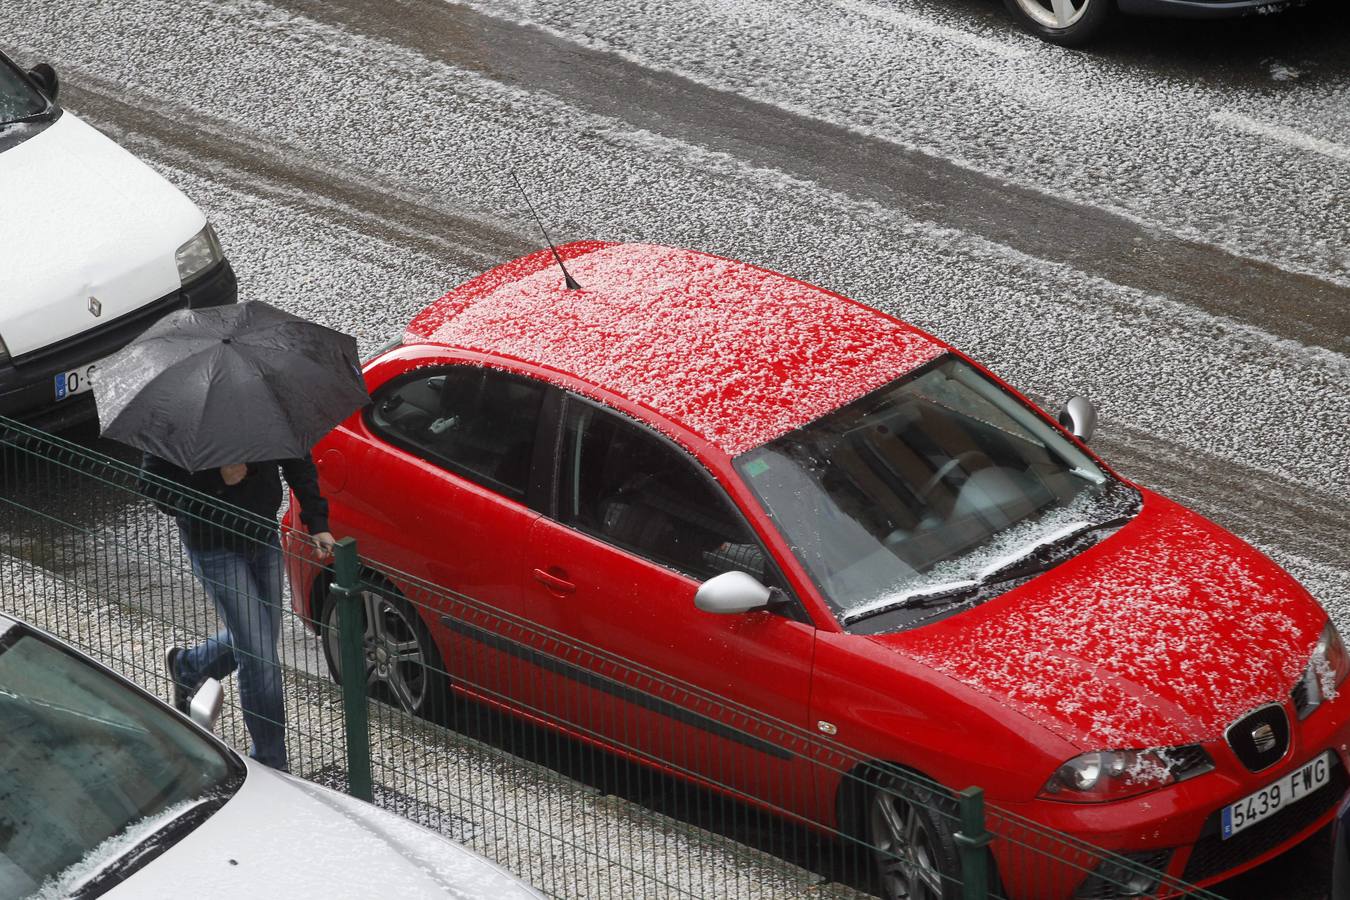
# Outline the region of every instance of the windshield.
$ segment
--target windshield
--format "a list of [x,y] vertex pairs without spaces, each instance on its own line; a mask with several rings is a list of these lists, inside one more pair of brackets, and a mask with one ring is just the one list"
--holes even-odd
[[1011,572],[1024,559],[1057,542],[1071,540],[1106,522],[1118,522],[1137,506],[1137,494],[1109,477],[1088,455],[1012,396],[959,359],[948,357],[735,460],[735,464],[844,625],[938,595],[955,594]]
[[[0,900],[31,896],[95,896],[99,872],[170,824],[175,815],[232,793],[240,781],[238,764],[176,714],[29,629],[0,620]],[[138,853],[136,865],[144,864],[151,854]]]
[[43,113],[47,107],[47,100],[26,82],[4,57],[0,55],[0,126]]

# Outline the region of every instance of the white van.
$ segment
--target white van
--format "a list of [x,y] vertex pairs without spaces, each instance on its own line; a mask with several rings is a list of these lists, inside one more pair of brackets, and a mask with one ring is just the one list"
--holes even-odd
[[59,85],[55,71],[42,63],[26,73],[0,52],[0,414],[54,431],[95,416],[89,377],[94,362],[118,350],[164,314],[178,308],[235,303],[237,281],[206,218],[193,202],[142,162],[56,103]]

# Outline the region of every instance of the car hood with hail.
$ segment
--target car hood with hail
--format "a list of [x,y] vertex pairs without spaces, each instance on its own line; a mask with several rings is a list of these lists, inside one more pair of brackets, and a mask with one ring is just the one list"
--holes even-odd
[[181,288],[175,252],[207,223],[201,211],[158,173],[75,116],[65,112],[47,130],[0,154],[0,299],[0,332],[10,354],[17,357],[111,321]]
[[237,793],[208,820],[105,896],[112,898],[191,896],[195,898],[230,898],[250,896],[285,898],[383,897],[473,900],[535,900],[542,896],[483,857],[420,826],[368,804],[298,778],[280,774],[249,761],[247,777]]
[[1145,492],[1145,504],[1134,520],[1107,539],[1023,585],[973,609],[909,631],[870,637],[1012,710],[1084,750],[1165,747],[1217,740],[1233,721],[1264,703],[1284,701],[1306,667],[1327,617],[1301,585],[1268,558],[1213,523],[1157,495]]

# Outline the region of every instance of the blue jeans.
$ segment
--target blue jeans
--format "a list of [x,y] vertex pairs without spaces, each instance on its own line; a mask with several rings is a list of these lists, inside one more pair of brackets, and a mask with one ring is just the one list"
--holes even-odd
[[244,720],[253,744],[249,755],[260,763],[286,771],[285,712],[278,647],[283,597],[282,555],[276,535],[268,544],[250,542],[238,549],[196,549],[184,542],[194,572],[214,604],[224,627],[217,635],[177,655],[176,679],[194,689],[209,677],[221,680],[238,669],[238,685]]

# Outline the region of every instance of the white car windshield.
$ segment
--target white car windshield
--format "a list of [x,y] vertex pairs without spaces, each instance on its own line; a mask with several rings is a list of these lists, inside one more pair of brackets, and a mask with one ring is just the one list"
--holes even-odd
[[28,84],[4,58],[0,56],[0,126],[41,114],[46,110],[48,104],[45,98]]
[[[1088,455],[1013,396],[961,360],[949,356],[735,460],[735,465],[845,626],[887,613],[977,594],[989,583],[1005,581],[1061,544],[1079,546],[1086,534],[1131,515],[1138,505],[1137,493],[1110,477]],[[883,626],[904,627],[931,618],[910,616]]]
[[202,822],[236,790],[242,777],[242,766],[176,714],[70,652],[24,627],[0,620],[0,900],[34,896],[95,897]]

